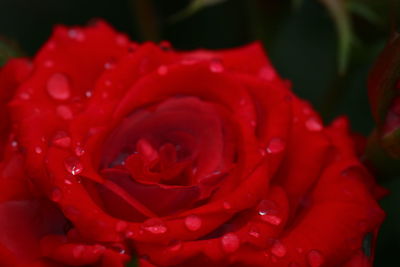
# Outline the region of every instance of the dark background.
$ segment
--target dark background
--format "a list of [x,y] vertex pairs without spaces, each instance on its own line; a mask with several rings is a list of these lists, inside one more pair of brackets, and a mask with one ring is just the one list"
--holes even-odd
[[[239,46],[260,39],[264,44],[272,61],[282,76],[291,80],[296,94],[310,101],[328,123],[335,117],[344,114],[350,118],[353,130],[368,135],[374,127],[368,105],[366,83],[368,72],[374,60],[390,35],[391,29],[398,28],[400,11],[398,1],[382,0],[347,0],[346,7],[351,14],[352,31],[353,37],[346,71],[339,74],[339,65],[338,36],[334,22],[323,0],[226,0],[221,3],[208,6],[184,17],[174,21],[175,16],[189,5],[191,1],[177,0],[116,0],[112,1],[100,0],[95,1],[87,0],[74,1],[70,0],[0,0],[0,37],[0,43],[5,43],[12,47],[19,46],[18,52],[31,57],[48,38],[55,24],[84,25],[94,18],[104,18],[118,30],[129,34],[133,40],[139,41],[150,40],[155,41],[168,40],[178,49],[194,49],[199,47],[214,49]],[[400,177],[378,177],[382,185],[391,190],[391,194],[382,201],[382,205],[388,213],[388,217],[380,233],[377,246],[375,267],[400,266],[399,254],[400,244]]]

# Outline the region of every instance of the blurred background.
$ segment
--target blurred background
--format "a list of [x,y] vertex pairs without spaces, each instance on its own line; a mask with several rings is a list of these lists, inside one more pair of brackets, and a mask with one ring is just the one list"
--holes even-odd
[[[367,135],[371,133],[374,126],[368,103],[366,81],[372,64],[390,36],[400,25],[400,0],[190,0],[116,0],[112,1],[102,0],[0,0],[0,66],[10,57],[23,55],[32,56],[48,38],[55,24],[83,25],[95,18],[104,18],[118,30],[129,34],[133,40],[141,42],[147,40],[158,42],[162,40],[169,40],[175,48],[183,50],[201,48],[218,49],[239,46],[255,40],[262,41],[272,61],[282,76],[292,81],[293,89],[297,95],[310,101],[328,124],[334,117],[342,115],[348,116],[354,131]],[[400,177],[381,175],[378,179],[381,184],[390,190],[391,194],[381,202],[388,215],[378,238],[375,267],[400,266],[400,260],[397,254],[400,250]]]

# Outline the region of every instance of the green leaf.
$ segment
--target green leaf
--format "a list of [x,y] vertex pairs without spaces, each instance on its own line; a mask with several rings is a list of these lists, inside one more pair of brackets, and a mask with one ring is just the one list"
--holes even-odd
[[383,21],[376,11],[374,10],[370,6],[365,4],[364,2],[356,1],[353,0],[348,3],[348,7],[351,12],[363,18],[369,22],[376,25],[383,25]]
[[170,23],[174,23],[187,18],[188,17],[207,7],[219,4],[224,2],[228,0],[192,0],[192,1],[186,8],[181,11],[170,17]]
[[139,265],[138,266],[138,262],[137,258],[135,258],[127,264],[127,267],[138,267]]
[[0,67],[4,65],[7,61],[9,59],[14,57],[18,57],[22,55],[21,51],[16,44],[16,43],[9,40],[3,37],[0,37]]
[[293,7],[295,10],[299,9],[302,5],[304,1],[305,0],[294,0],[292,1]]
[[339,45],[339,73],[344,74],[347,68],[350,54],[350,49],[353,37],[352,31],[352,27],[349,12],[346,5],[345,0],[320,0],[326,7],[330,13],[335,22],[338,34],[339,40],[338,47]]

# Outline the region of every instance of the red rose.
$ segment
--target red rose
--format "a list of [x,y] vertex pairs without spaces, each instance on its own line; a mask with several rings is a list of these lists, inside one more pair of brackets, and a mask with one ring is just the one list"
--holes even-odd
[[278,76],[258,43],[232,50],[176,52],[166,43],[136,45],[101,22],[88,28],[71,28],[59,27],[34,59],[32,69],[21,78],[6,82],[24,69],[12,61],[2,70],[1,91],[17,89],[13,99],[9,101],[11,122],[3,129],[10,128],[1,173],[0,232],[0,253],[0,262],[37,261],[76,266],[91,264],[106,266],[123,266],[130,256],[139,258],[140,266],[359,266],[372,266],[373,245],[383,214],[376,202],[380,189],[357,158],[346,120],[340,118],[327,128],[309,105],[292,94],[289,83]]

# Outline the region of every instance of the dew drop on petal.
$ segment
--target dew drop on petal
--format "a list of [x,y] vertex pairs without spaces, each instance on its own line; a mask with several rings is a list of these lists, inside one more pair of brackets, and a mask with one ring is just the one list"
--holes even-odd
[[176,240],[174,241],[173,241],[169,244],[168,249],[169,251],[176,252],[182,249],[182,245],[183,246],[181,241]]
[[76,156],[80,157],[80,156],[84,155],[85,151],[83,147],[81,145],[77,145],[74,150]]
[[68,185],[70,185],[74,182],[69,178],[65,178],[67,179],[64,179],[64,183]]
[[311,267],[321,267],[324,262],[324,258],[322,254],[322,253],[317,250],[311,250],[307,255],[307,259],[310,266]]
[[239,248],[240,244],[240,242],[239,238],[236,234],[232,233],[226,233],[221,239],[222,247],[224,251],[230,253],[234,252]]
[[315,131],[313,132],[321,131],[323,128],[322,124],[320,122],[317,118],[312,117],[308,119],[307,119],[305,124],[307,129],[310,131]]
[[74,29],[70,29],[68,32],[68,36],[72,39],[79,41],[83,41],[85,40],[85,36],[83,32],[79,30]]
[[62,198],[62,193],[60,189],[58,188],[54,188],[51,193],[51,200],[53,200],[55,202],[59,202]]
[[54,61],[50,60],[46,60],[44,61],[44,65],[46,68],[50,68],[54,66]]
[[260,233],[259,230],[255,227],[251,227],[249,230],[249,235],[255,238],[259,238],[260,237]]
[[143,223],[142,228],[147,231],[154,234],[163,234],[167,232],[167,228],[163,221],[159,219],[155,218],[150,218],[152,219],[149,219]]
[[229,201],[224,201],[223,203],[223,207],[225,210],[229,210],[233,208],[232,207],[231,203],[227,202]]
[[36,146],[34,150],[36,154],[42,154],[43,151],[41,147],[37,146],[37,148]]
[[275,154],[280,152],[284,150],[285,146],[285,142],[282,139],[278,138],[275,138],[271,139],[266,149],[266,151],[270,154]]
[[119,34],[116,38],[116,43],[120,46],[124,46],[128,45],[129,41],[129,40],[125,35],[121,34]]
[[128,238],[132,238],[134,236],[134,232],[132,231],[128,231],[125,233],[125,237]]
[[261,219],[266,222],[276,226],[280,225],[282,223],[282,219],[278,217],[279,216],[265,214],[261,216]]
[[286,252],[286,247],[278,240],[276,240],[273,244],[271,248],[271,253],[278,257],[283,257],[285,256],[287,251]]
[[184,221],[186,228],[191,231],[196,231],[200,229],[202,225],[202,221],[201,218],[195,215],[190,215],[186,217]]
[[83,170],[83,166],[77,157],[72,156],[64,160],[64,165],[67,171],[73,175],[77,175],[81,173]]
[[162,65],[158,67],[157,72],[160,76],[163,76],[167,74],[168,72],[168,67],[164,65]]
[[257,208],[258,212],[258,214],[262,216],[264,215],[276,213],[276,204],[272,201],[264,199],[265,200],[260,201],[260,202]]
[[54,73],[54,74],[50,76],[47,82],[47,91],[49,95],[53,98],[57,100],[65,100],[69,98],[71,94],[69,80],[66,75],[65,75],[61,73]]
[[276,76],[276,74],[275,70],[271,67],[262,67],[259,72],[259,76],[263,79],[269,81],[273,80]]
[[10,147],[17,148],[18,146],[18,142],[14,140],[15,141],[11,141],[10,145],[12,146]]
[[213,59],[210,64],[209,67],[211,72],[218,73],[220,73],[224,71],[224,67],[219,59]]
[[67,106],[65,105],[61,105],[56,108],[56,112],[62,119],[67,120],[71,120],[73,118],[73,114],[71,109]]
[[86,99],[87,98],[91,98],[92,96],[92,91],[88,90],[85,92]]
[[170,51],[172,48],[171,43],[168,41],[161,41],[159,45],[160,49],[162,49],[164,51]]
[[26,92],[23,92],[19,94],[19,98],[25,100],[29,100],[31,96],[30,95],[30,94]]
[[52,141],[53,145],[60,147],[65,148],[69,147],[71,143],[71,138],[66,134],[68,133],[63,132],[59,132],[55,134]]

